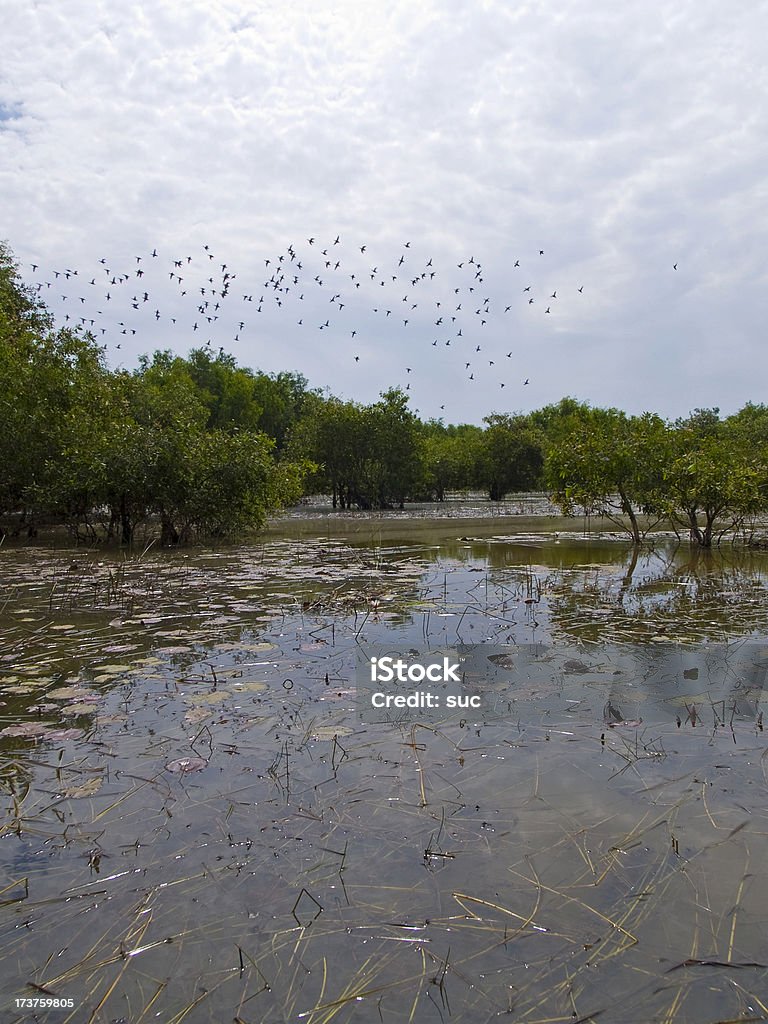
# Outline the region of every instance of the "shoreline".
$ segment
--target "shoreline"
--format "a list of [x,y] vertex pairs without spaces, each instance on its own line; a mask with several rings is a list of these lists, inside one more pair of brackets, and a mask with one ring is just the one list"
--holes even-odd
[[297,538],[316,536],[346,539],[370,540],[374,538],[392,540],[402,538],[411,540],[429,535],[431,539],[485,539],[496,537],[512,540],[519,537],[567,534],[571,538],[575,535],[594,540],[605,539],[608,533],[613,540],[625,538],[613,523],[603,517],[533,515],[510,513],[494,516],[438,515],[415,515],[407,510],[398,513],[332,512],[298,516],[287,515],[271,518],[259,536],[264,540],[286,537]]

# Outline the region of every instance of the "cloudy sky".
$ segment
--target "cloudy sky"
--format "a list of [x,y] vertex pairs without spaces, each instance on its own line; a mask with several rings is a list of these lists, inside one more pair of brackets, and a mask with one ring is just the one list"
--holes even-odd
[[768,9],[762,2],[729,8],[713,0],[627,4],[616,0],[351,2],[227,0],[26,0],[0,0],[5,50],[0,75],[0,227],[31,283],[64,323],[85,323],[105,345],[111,365],[134,366],[141,352],[208,344],[255,368],[303,372],[314,386],[367,402],[389,385],[405,386],[421,415],[476,422],[489,412],[532,409],[570,394],[591,403],[678,416],[697,406],[717,405],[726,412],[765,398],[768,126],[766,112]]

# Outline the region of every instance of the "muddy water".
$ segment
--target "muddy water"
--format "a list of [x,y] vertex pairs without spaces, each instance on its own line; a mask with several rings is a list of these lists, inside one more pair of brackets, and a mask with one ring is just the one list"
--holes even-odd
[[[2,1019],[74,1021],[456,1021],[515,1020],[706,1021],[768,1018],[768,803],[761,667],[768,630],[767,556],[733,551],[705,556],[664,537],[634,559],[624,543],[603,535],[541,531],[542,520],[461,518],[461,522],[333,520],[307,516],[274,527],[261,544],[223,550],[122,556],[42,547],[0,550],[0,660]],[[508,686],[488,682],[482,696],[503,713],[364,724],[355,701],[355,658],[366,645],[453,647],[460,644],[540,650],[550,667]],[[16,999],[73,999],[74,1009],[17,1008]]]

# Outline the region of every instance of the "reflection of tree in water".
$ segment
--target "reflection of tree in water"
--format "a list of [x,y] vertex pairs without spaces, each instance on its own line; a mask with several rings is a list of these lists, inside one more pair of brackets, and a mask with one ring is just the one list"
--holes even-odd
[[765,600],[768,577],[768,560],[759,553],[734,549],[715,551],[668,545],[643,551],[625,550],[623,557],[611,566],[590,565],[549,576],[546,588],[552,634],[588,640],[642,640],[661,635],[673,640],[691,641],[714,640],[768,631],[768,607]]

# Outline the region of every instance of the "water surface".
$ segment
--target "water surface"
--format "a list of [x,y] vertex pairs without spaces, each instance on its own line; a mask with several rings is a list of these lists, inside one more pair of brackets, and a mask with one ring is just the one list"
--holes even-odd
[[[517,1020],[708,1021],[768,1018],[766,748],[760,675],[690,672],[686,659],[713,643],[742,658],[747,640],[759,661],[767,635],[766,554],[735,551],[696,554],[667,536],[635,557],[625,543],[602,535],[563,534],[509,516],[478,530],[475,520],[380,534],[376,521],[343,536],[326,520],[274,528],[262,543],[229,549],[133,555],[36,547],[0,549],[0,675],[3,824],[2,995],[7,1020],[328,1022]],[[508,715],[392,725],[359,723],[353,686],[356,651],[364,644],[451,645],[538,645],[557,652],[553,672],[505,691]],[[663,687],[615,669],[615,650],[684,651]],[[16,1011],[14,998],[73,996],[74,1011]],[[624,724],[605,716],[609,700]]]

